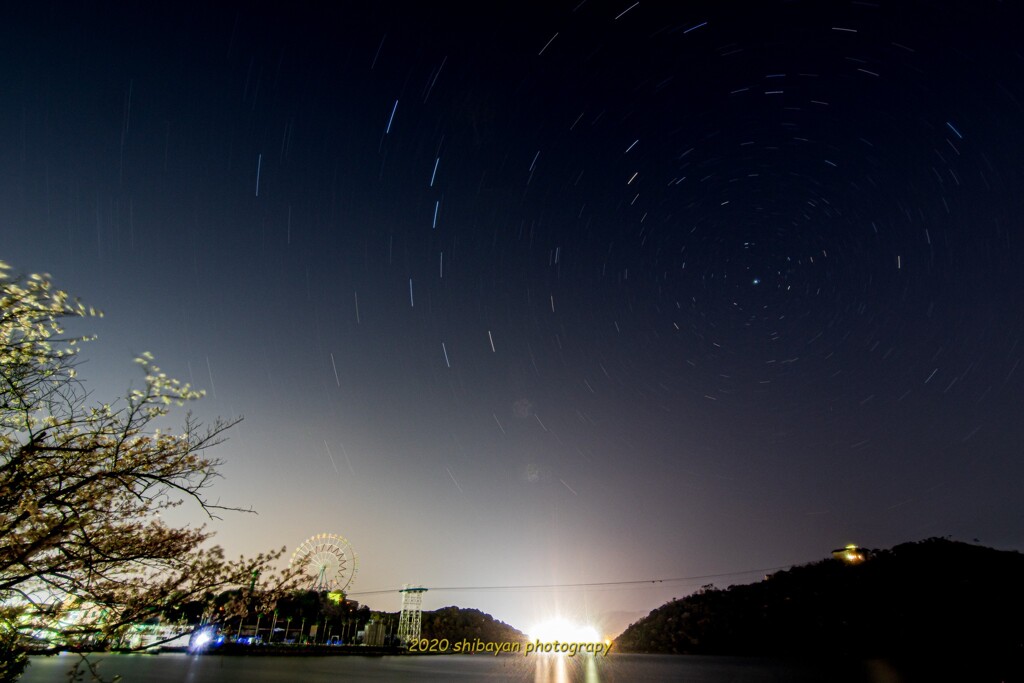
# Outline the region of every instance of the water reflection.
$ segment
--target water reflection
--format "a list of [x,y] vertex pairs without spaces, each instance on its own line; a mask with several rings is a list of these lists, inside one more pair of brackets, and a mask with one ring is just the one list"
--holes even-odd
[[597,657],[590,655],[583,655],[571,656],[561,654],[557,655],[543,655],[531,656],[534,660],[534,676],[533,683],[599,683],[601,679]]
[[[607,656],[554,654],[508,655],[369,657],[347,656],[328,657],[274,656],[243,657],[166,654],[156,655],[95,655],[105,681],[119,674],[126,683],[238,683],[335,683],[339,682],[458,683],[485,680],[495,683],[656,683],[681,679],[689,683],[818,683],[824,680],[843,683],[864,682],[875,683],[898,680],[894,673],[877,663],[868,670],[862,662],[822,663],[785,662],[744,658],[614,654]],[[34,657],[21,683],[66,683],[74,658],[70,656]]]

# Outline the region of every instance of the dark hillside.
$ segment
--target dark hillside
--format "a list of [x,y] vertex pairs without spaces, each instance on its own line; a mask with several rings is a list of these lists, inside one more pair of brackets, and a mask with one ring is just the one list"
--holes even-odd
[[450,606],[422,614],[422,638],[447,639],[453,643],[465,640],[474,641],[478,638],[485,642],[526,642],[526,636],[511,626],[495,619],[490,615],[475,609]]
[[790,657],[920,658],[956,656],[960,659],[980,658],[988,662],[1020,662],[1024,640],[1024,554],[941,539],[930,539],[882,550],[863,551],[864,561],[851,564],[835,557],[775,573],[758,583],[720,590],[708,587],[693,595],[663,605],[626,629],[615,642],[618,652],[783,656]]

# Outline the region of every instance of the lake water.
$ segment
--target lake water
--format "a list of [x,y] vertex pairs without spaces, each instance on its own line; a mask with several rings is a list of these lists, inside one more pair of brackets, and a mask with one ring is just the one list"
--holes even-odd
[[[791,663],[747,658],[612,654],[606,657],[551,655],[502,655],[395,656],[375,657],[347,656],[306,657],[189,655],[164,653],[159,655],[119,654],[94,656],[104,680],[120,673],[123,683],[224,683],[240,681],[260,683],[281,682],[326,683],[372,681],[395,681],[401,683],[446,683],[450,681],[471,681],[537,683],[649,683],[672,680],[688,683],[808,683],[822,681],[902,681],[884,662],[851,662],[834,666]],[[22,681],[26,683],[54,683],[67,681],[67,673],[77,658],[67,654],[53,657],[34,657]]]

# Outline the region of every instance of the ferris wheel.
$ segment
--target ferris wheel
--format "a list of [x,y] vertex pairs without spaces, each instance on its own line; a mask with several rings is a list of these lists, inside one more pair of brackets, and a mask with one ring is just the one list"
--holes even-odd
[[310,582],[310,589],[316,591],[345,591],[351,586],[357,573],[357,556],[350,542],[340,535],[324,533],[312,536],[299,545],[292,555],[290,565],[304,567],[304,571]]

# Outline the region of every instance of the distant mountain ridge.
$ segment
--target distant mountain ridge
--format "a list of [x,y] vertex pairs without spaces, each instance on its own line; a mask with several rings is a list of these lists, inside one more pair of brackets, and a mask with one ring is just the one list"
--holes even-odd
[[526,643],[527,636],[513,627],[477,609],[449,606],[436,610],[422,613],[421,638],[447,639],[453,643],[464,640],[502,643],[507,642]]
[[755,584],[734,586],[721,590],[709,586],[690,596],[669,602],[627,628],[616,640],[614,651],[625,652],[807,657],[811,656],[869,658],[973,657],[986,662],[1002,662],[1018,671],[1024,647],[1024,554],[932,537],[919,542],[900,544],[888,550],[861,550],[864,561],[846,562],[839,556],[775,573]]

